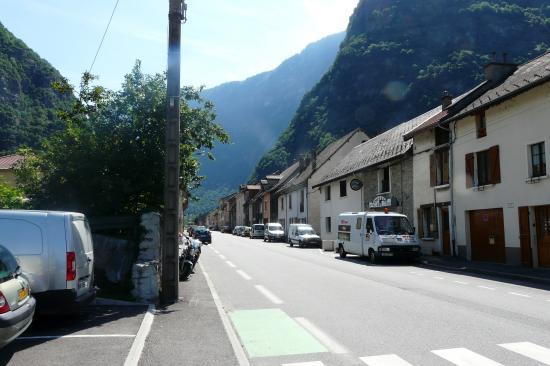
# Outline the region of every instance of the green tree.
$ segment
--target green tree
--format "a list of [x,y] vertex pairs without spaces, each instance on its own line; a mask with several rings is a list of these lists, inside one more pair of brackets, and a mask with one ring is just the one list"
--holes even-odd
[[17,209],[26,208],[26,205],[23,193],[20,189],[12,187],[6,183],[0,180],[0,209]]
[[[71,108],[60,111],[59,115],[65,123],[65,128],[45,140],[41,150],[23,152],[27,159],[18,172],[18,179],[33,207],[43,209],[75,210],[91,215],[135,214],[147,210],[160,210],[163,204],[164,150],[164,140],[166,116],[166,79],[164,74],[144,75],[139,60],[131,72],[127,75],[120,91],[113,92],[94,84],[94,77],[86,72],[83,76],[78,95]],[[199,185],[203,177],[199,176],[199,156],[204,155],[213,158],[211,151],[216,141],[226,143],[229,139],[228,134],[215,121],[214,105],[200,98],[200,90],[184,86],[181,97],[181,125],[182,129],[180,150],[181,162],[180,187],[185,193]],[[55,84],[56,90],[74,94],[73,88],[65,82]]]

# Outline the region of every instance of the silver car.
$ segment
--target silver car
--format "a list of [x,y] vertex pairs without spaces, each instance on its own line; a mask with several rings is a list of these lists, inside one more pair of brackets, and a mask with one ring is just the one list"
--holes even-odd
[[36,305],[36,301],[31,295],[28,281],[22,276],[18,263],[13,255],[4,247],[0,245],[0,349],[22,333],[31,325]]

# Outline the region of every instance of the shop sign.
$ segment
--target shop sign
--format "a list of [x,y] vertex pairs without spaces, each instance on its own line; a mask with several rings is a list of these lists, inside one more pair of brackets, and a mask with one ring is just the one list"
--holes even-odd
[[363,186],[363,185],[362,181],[356,178],[350,181],[350,186],[352,190],[356,191],[360,190]]
[[391,207],[392,205],[392,198],[390,197],[387,198],[383,196],[377,196],[370,202],[369,203],[369,208],[378,208]]

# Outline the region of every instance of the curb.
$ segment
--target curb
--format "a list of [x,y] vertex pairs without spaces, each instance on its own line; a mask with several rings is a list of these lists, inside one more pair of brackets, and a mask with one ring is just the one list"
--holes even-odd
[[422,266],[434,268],[439,268],[451,271],[458,272],[465,272],[492,276],[524,281],[529,282],[550,285],[550,279],[539,277],[498,271],[484,269],[480,269],[466,266],[458,267],[449,266],[432,263],[426,261],[422,261],[421,264]]

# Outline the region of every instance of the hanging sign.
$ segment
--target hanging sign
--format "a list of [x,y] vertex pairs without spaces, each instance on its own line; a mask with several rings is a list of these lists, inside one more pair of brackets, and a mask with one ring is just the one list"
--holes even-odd
[[391,197],[387,198],[383,196],[377,196],[370,202],[369,203],[369,208],[378,208],[391,207],[392,205],[392,201]]
[[361,180],[355,178],[350,181],[350,186],[352,190],[356,191],[360,190],[363,186],[363,184]]

